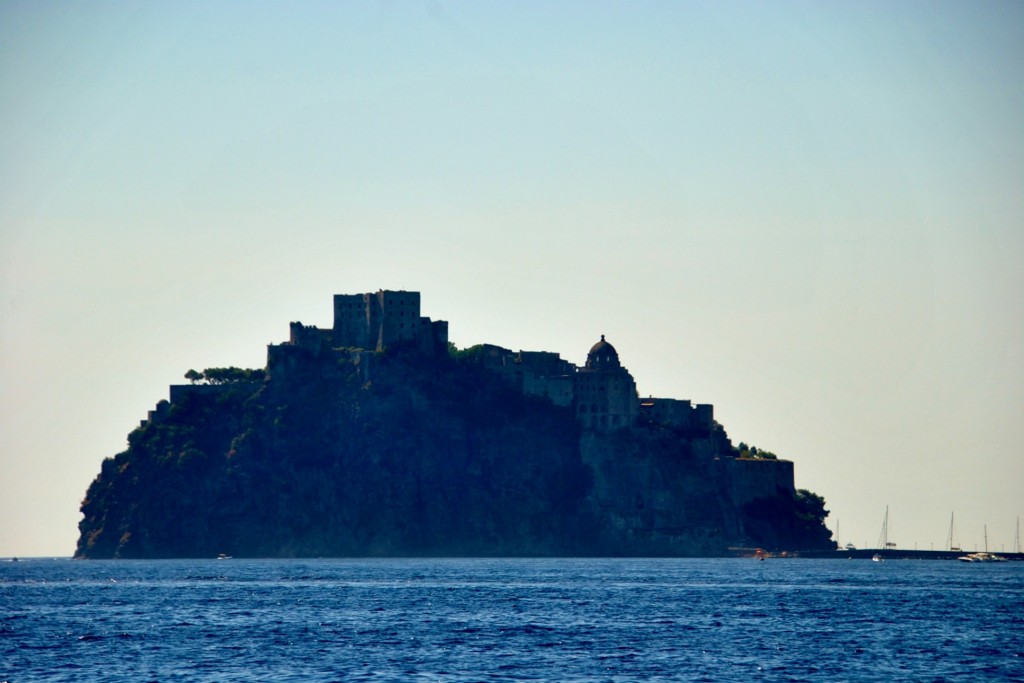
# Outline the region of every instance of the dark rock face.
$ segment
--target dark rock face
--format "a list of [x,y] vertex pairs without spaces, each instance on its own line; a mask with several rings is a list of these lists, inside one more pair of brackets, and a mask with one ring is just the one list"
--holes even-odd
[[744,511],[729,502],[727,471],[685,437],[662,428],[646,426],[606,433],[581,432],[570,409],[513,391],[477,364],[398,350],[355,361],[342,353],[296,350],[262,383],[225,384],[214,391],[183,392],[157,420],[151,420],[129,435],[129,449],[106,461],[86,494],[76,556],[91,558],[211,557],[221,553],[242,557],[343,556],[720,555],[727,545],[761,540],[743,532],[748,525],[766,539],[783,527],[796,547],[820,540],[786,523],[785,501]]

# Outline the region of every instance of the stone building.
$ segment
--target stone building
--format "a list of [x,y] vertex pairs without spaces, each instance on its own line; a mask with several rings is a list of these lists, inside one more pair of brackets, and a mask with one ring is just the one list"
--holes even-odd
[[633,377],[621,364],[616,350],[602,335],[601,340],[590,349],[585,366],[576,372],[574,384],[574,390],[577,418],[584,427],[595,429],[615,429],[634,425],[639,411],[639,403]]
[[556,405],[572,408],[583,428],[605,431],[633,426],[639,413],[639,404],[633,377],[620,363],[616,349],[602,336],[601,340],[591,348],[585,366],[581,368],[562,358],[557,353],[538,351],[514,351],[487,344],[478,347],[477,359],[485,368],[501,377],[511,386],[523,394],[545,397]]
[[348,347],[379,351],[390,345],[401,342],[413,343],[423,351],[435,352],[445,348],[448,340],[447,321],[433,321],[420,315],[420,292],[381,290],[374,293],[348,295],[340,294],[334,296],[334,324],[332,332],[332,343],[334,347]]
[[707,434],[714,429],[715,425],[712,404],[700,404],[694,405],[688,400],[649,397],[641,400],[639,405],[640,413],[648,422],[684,430],[691,433]]
[[329,353],[337,354],[358,367],[364,378],[369,379],[373,354],[393,345],[408,345],[428,355],[447,352],[448,322],[436,321],[420,315],[420,292],[381,290],[374,293],[334,296],[334,320],[332,328],[320,328],[296,322],[290,323],[290,336],[286,343],[268,345],[267,372],[271,377],[290,372],[303,363],[305,357]]
[[[712,406],[667,398],[638,398],[634,379],[620,361],[617,351],[603,336],[589,351],[585,366],[579,367],[550,351],[514,351],[490,344],[474,347],[476,360],[522,394],[548,398],[553,404],[574,410],[578,421],[583,428],[604,431],[634,426],[638,420],[679,429],[689,437],[706,437],[716,429]],[[373,293],[333,295],[334,320],[332,329],[324,329],[292,322],[288,342],[268,348],[268,372],[272,375],[294,365],[304,354],[343,353],[368,377],[373,353],[395,345],[409,345],[427,354],[444,353],[448,344],[448,323],[421,316],[419,292],[380,290]]]
[[571,407],[574,399],[574,378],[577,368],[570,362],[561,358],[559,353],[538,351],[515,351],[487,343],[474,347],[474,358],[489,371],[498,376],[511,387],[523,394],[548,398],[553,404],[564,407]]

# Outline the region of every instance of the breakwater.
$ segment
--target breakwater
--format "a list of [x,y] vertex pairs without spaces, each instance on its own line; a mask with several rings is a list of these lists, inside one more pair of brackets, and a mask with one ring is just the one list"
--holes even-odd
[[[865,549],[822,551],[808,551],[790,554],[790,556],[805,558],[838,559],[872,559],[876,554],[884,559],[937,560],[955,560],[976,551],[970,550],[949,551],[945,550],[921,550],[888,548],[890,549]],[[992,553],[1011,561],[1024,561],[1024,553],[1012,553],[998,552]]]

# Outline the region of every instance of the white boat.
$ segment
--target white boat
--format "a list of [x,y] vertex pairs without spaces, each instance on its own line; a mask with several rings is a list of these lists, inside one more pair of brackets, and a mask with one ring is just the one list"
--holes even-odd
[[962,562],[1005,562],[1007,559],[994,553],[984,552],[977,552],[956,558]]
[[972,553],[956,558],[960,561],[965,562],[1004,562],[1008,560],[1001,556],[988,552],[987,531],[987,524],[984,528],[985,551]]

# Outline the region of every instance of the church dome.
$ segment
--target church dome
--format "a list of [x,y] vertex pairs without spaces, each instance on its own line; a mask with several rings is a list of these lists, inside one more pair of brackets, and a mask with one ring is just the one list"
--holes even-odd
[[605,340],[605,336],[601,334],[601,340],[592,346],[588,354],[586,364],[586,368],[595,370],[616,369],[621,367],[617,352],[613,346]]

